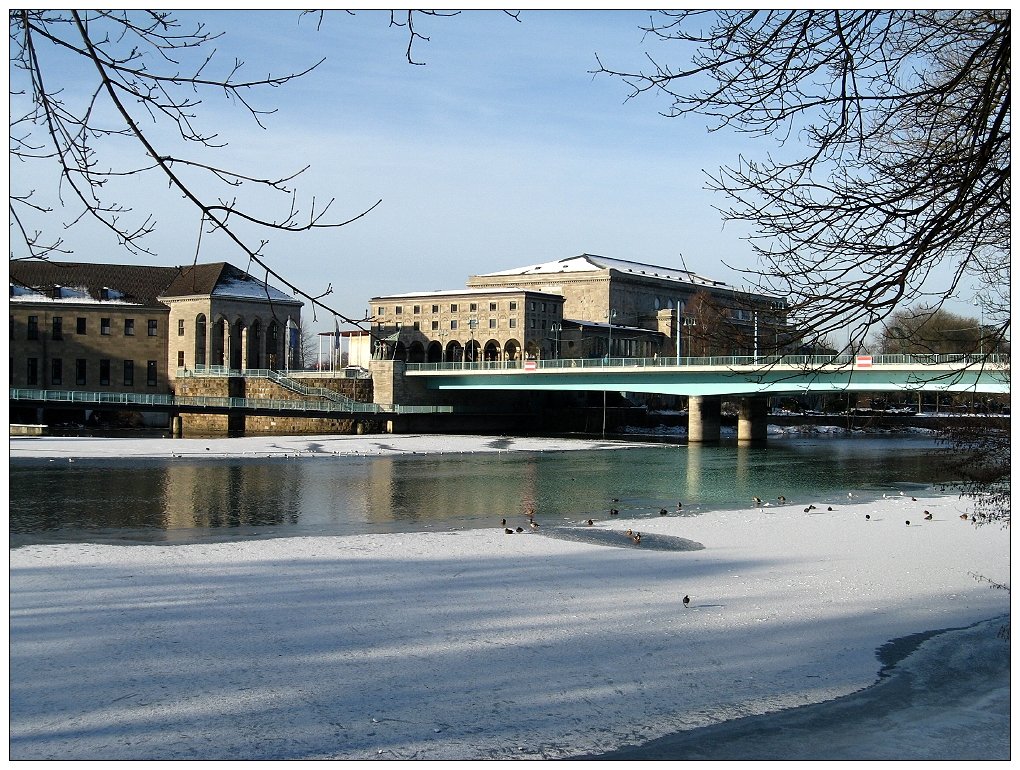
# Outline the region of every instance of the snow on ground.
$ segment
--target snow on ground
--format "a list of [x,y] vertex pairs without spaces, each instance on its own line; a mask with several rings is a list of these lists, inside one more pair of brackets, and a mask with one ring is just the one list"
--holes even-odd
[[[1009,596],[981,579],[1009,583],[1009,535],[993,526],[976,527],[959,518],[967,504],[954,496],[904,497],[804,510],[811,502],[644,521],[640,545],[626,536],[627,523],[604,520],[563,537],[545,536],[543,528],[507,536],[502,528],[458,532],[316,537],[170,546],[65,544],[22,547],[10,552],[10,759],[421,759],[558,758],[594,754],[667,736],[694,736],[770,712],[775,720],[873,685],[881,666],[875,650],[890,640],[929,630],[965,627],[995,617],[997,623],[967,632],[966,649],[984,661],[1006,644],[994,631],[1008,621]],[[841,739],[812,744],[825,759],[873,758],[876,735],[896,758],[1008,758],[1008,662],[983,679],[984,701],[927,712],[926,729],[889,744],[888,721],[858,729],[860,721],[842,725]],[[303,451],[309,437],[223,440],[11,439],[11,456],[93,456],[117,450],[141,457],[170,445],[198,453]],[[367,436],[318,438],[334,451],[494,451],[531,446],[524,438]],[[946,635],[921,646],[936,660],[955,649]],[[952,691],[952,674],[905,661]],[[545,450],[603,443],[539,441]],[[974,724],[963,742],[948,728]],[[683,551],[672,537],[705,547]],[[900,708],[901,691],[885,699]]]
[[454,435],[396,434],[369,434],[371,435],[257,436],[230,438],[171,438],[11,437],[9,445],[11,458],[54,458],[119,457],[145,458],[194,457],[278,457],[313,454],[380,456],[399,454],[429,454],[519,451],[560,451],[584,449],[623,449],[635,446],[634,442],[609,441],[590,439]]

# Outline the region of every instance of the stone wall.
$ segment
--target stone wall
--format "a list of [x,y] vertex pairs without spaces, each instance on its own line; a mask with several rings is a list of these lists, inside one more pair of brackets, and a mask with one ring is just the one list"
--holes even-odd
[[[181,427],[183,436],[232,434],[259,435],[336,434],[375,433],[385,429],[385,422],[368,414],[363,417],[346,418],[285,416],[211,415],[186,413],[181,415]],[[198,397],[202,396],[294,400],[314,400],[283,387],[267,379],[234,377],[197,377],[177,379],[176,392],[178,396]],[[301,383],[307,387],[320,387],[332,390],[360,402],[372,403],[373,383],[368,379],[325,378],[302,378]]]

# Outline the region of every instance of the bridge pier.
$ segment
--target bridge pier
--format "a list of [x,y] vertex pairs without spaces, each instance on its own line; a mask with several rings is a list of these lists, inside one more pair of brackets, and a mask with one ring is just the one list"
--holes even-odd
[[718,442],[720,437],[721,405],[721,396],[691,396],[688,400],[688,443]]
[[765,443],[767,435],[768,398],[764,396],[742,397],[739,404],[737,427],[737,437],[739,442],[754,443]]

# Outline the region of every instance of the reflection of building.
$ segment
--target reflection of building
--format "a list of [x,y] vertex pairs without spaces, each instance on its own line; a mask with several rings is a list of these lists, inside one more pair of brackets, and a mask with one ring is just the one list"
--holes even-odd
[[177,369],[223,364],[235,368],[284,368],[298,364],[294,357],[302,303],[225,262],[173,268],[18,260],[10,262],[10,386],[27,387],[168,393]]
[[749,293],[688,271],[584,254],[561,260],[469,277],[467,289],[383,296],[372,298],[373,327],[370,333],[351,337],[351,362],[363,364],[369,358],[394,358],[407,361],[512,360],[522,347],[525,355],[540,358],[651,357],[658,355],[747,355],[780,351],[789,346],[792,337],[785,321],[785,303],[779,299]]

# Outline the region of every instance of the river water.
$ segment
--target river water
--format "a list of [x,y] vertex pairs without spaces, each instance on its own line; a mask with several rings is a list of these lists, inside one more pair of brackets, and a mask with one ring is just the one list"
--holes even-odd
[[242,459],[81,459],[72,464],[38,460],[10,460],[10,546],[59,542],[178,543],[266,537],[436,531],[502,526],[528,526],[524,513],[534,507],[537,520],[546,525],[580,525],[588,518],[603,521],[614,507],[620,520],[658,517],[663,508],[671,515],[710,515],[713,510],[750,506],[753,496],[777,506],[781,495],[792,505],[839,505],[851,491],[858,498],[934,490],[947,476],[934,439],[923,435],[770,437],[768,447],[745,447],[733,443],[710,446],[665,444],[614,450],[484,454]]

